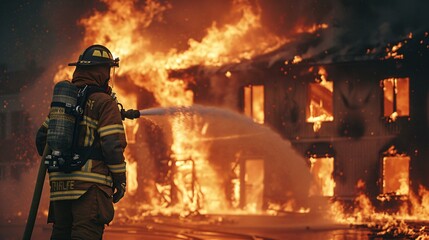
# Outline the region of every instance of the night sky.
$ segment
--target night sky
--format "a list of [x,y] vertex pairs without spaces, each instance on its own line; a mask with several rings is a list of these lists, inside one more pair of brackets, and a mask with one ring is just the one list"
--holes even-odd
[[32,1],[18,0],[16,1],[2,1],[1,6],[1,41],[1,50],[0,63],[5,64],[9,70],[22,69],[28,64],[36,64],[39,66],[46,66],[51,59],[55,59],[55,54],[68,54],[67,46],[74,46],[81,40],[74,37],[81,35],[82,29],[76,26],[76,21],[86,10],[89,6],[88,1],[46,1],[38,0]]

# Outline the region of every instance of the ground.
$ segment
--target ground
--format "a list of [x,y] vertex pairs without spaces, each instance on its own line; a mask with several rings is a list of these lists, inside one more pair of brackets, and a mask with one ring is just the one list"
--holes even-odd
[[[107,227],[103,239],[110,240],[114,240],[118,239],[125,240],[150,239],[158,240],[185,239],[280,239],[308,240],[316,239],[320,240],[329,239],[341,240],[346,239],[353,239],[362,240],[375,238],[370,238],[371,231],[369,229],[317,220],[318,217],[306,214],[301,215],[297,214],[292,214],[281,216],[241,215],[202,215],[185,218],[171,217],[150,217],[138,222],[130,223],[115,223]],[[4,224],[0,226],[0,239],[7,240],[21,239],[24,227],[24,225],[14,224],[6,225]],[[34,229],[32,239],[49,239],[51,226],[50,225],[37,223]]]

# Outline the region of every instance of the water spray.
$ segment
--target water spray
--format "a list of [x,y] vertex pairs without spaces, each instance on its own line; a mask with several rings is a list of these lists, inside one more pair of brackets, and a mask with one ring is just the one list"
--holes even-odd
[[[196,113],[196,109],[193,107],[180,107],[158,108],[152,108],[141,110],[137,110],[133,109],[125,110],[120,102],[118,104],[120,107],[120,109],[122,120],[129,119],[135,119],[140,117],[141,116],[156,116],[171,115],[179,113]],[[199,114],[202,111],[198,111]]]
[[187,107],[180,107],[160,108],[153,108],[141,110],[137,110],[133,109],[125,110],[122,105],[123,104],[117,103],[120,107],[121,116],[123,120],[128,119],[135,119],[140,117],[141,116],[154,116],[171,115],[177,113],[181,113],[190,112],[189,109],[191,108]]
[[[118,104],[121,108],[121,113],[122,119],[135,119],[144,116],[148,117],[153,116],[164,116],[168,115],[172,116],[180,114],[187,115],[193,115],[208,116],[206,115],[220,116],[224,119],[230,119],[236,117],[230,112],[226,112],[222,111],[218,108],[199,105],[183,106],[161,107],[151,108],[139,110],[130,109],[126,111],[123,107],[119,102]],[[251,118],[248,117],[241,120],[247,120],[251,124],[255,124]]]
[[126,110],[123,107],[121,103],[117,103],[120,107],[120,109],[122,120],[129,119],[134,119],[138,118],[142,116],[155,116],[172,115],[178,113],[194,113],[196,112],[191,109],[191,107],[180,107],[160,108],[152,108],[141,110],[130,109]]

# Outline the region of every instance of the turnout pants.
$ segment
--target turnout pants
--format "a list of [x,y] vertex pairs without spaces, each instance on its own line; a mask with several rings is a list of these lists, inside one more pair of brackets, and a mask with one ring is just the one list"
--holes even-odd
[[86,239],[95,240],[101,239],[104,231],[104,225],[110,223],[114,216],[114,212],[112,198],[108,196],[100,189],[96,186],[93,186],[77,200],[64,200],[51,202],[53,209],[53,216],[49,217],[53,224],[51,240],[78,240],[76,239],[82,240]]

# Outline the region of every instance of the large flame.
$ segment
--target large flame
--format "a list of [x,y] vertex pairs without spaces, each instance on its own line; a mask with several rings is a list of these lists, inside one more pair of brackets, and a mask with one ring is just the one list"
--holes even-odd
[[[158,104],[162,106],[190,106],[193,102],[193,93],[187,89],[187,82],[183,79],[169,79],[169,71],[188,68],[194,65],[220,66],[226,63],[237,62],[271,51],[284,44],[287,40],[271,34],[263,29],[261,23],[261,9],[257,6],[253,6],[247,1],[240,0],[234,1],[231,15],[238,16],[235,21],[221,26],[214,22],[206,31],[206,35],[199,41],[189,38],[187,50],[168,49],[162,52],[154,52],[146,29],[155,22],[163,20],[163,14],[172,8],[172,5],[152,0],[147,0],[143,8],[135,1],[121,1],[101,0],[106,6],[105,11],[94,11],[91,16],[80,20],[79,24],[83,26],[85,30],[84,38],[81,44],[83,48],[96,43],[107,46],[112,52],[115,57],[119,56],[121,61],[118,76],[132,81],[134,85],[152,92]],[[178,205],[184,209],[191,211],[200,210],[223,210],[225,203],[225,197],[220,185],[212,179],[219,179],[207,160],[207,142],[196,141],[202,133],[196,127],[186,122],[182,116],[170,120],[172,132],[172,152],[170,165],[174,170],[174,187],[168,190],[178,192]],[[116,83],[114,90],[117,94],[120,102],[127,108],[137,108],[137,94],[130,89],[122,89]],[[136,163],[127,153],[129,188],[133,192],[137,189],[136,172]],[[54,81],[71,77],[72,69],[60,65]],[[136,127],[134,122],[126,124],[127,138],[133,142]]]
[[[182,80],[176,78],[174,82],[169,80],[169,71],[176,69],[184,69],[194,65],[219,66],[226,63],[237,62],[275,49],[287,41],[264,31],[261,25],[261,10],[257,8],[252,8],[247,1],[234,1],[233,14],[242,16],[236,22],[219,27],[214,23],[207,31],[207,35],[200,41],[192,39],[188,40],[189,49],[179,53],[176,49],[170,49],[165,52],[152,52],[150,38],[145,35],[145,29],[150,26],[152,22],[161,20],[163,13],[172,7],[168,4],[164,5],[156,1],[148,0],[143,10],[137,6],[136,1],[125,1],[125,2],[102,0],[108,6],[106,11],[96,11],[91,17],[83,19],[79,22],[85,27],[85,37],[82,43],[83,47],[96,43],[104,44],[110,48],[115,56],[121,56],[121,66],[118,74],[127,76],[138,86],[146,88],[153,92],[157,101],[163,106],[188,105],[192,104],[192,94],[186,91],[186,83]],[[60,70],[55,77],[59,79],[66,77],[68,70]]]

